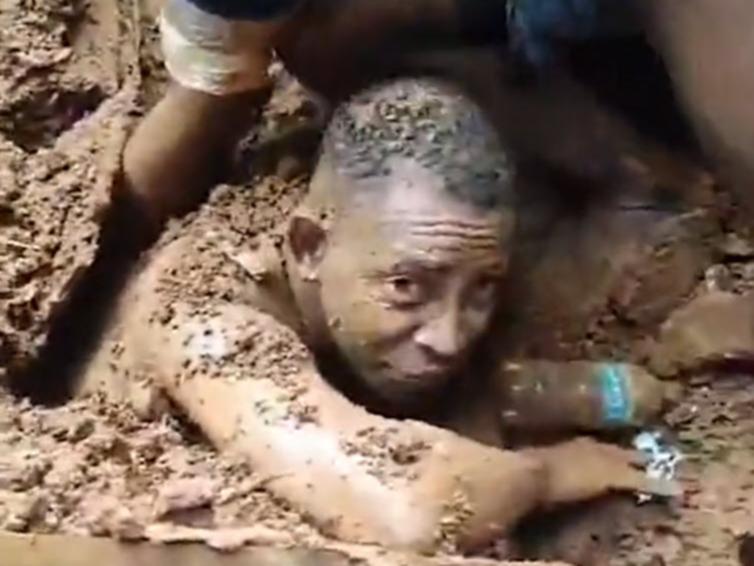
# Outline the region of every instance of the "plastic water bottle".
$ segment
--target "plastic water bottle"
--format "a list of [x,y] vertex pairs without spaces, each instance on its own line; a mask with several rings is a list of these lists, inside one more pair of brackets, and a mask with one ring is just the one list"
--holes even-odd
[[496,384],[498,394],[501,401],[503,422],[507,427],[536,430],[576,429],[599,430],[643,426],[660,414],[669,398],[671,388],[638,366],[618,363],[521,361],[507,363],[503,367]]

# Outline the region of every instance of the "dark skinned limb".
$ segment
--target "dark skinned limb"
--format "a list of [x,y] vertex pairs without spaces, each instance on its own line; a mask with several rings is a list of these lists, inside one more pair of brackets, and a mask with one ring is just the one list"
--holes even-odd
[[[490,2],[486,0],[422,0],[414,2],[395,0],[376,2],[369,0],[323,0],[308,4],[280,30],[278,39],[274,42],[289,68],[304,81],[325,94],[353,91],[361,82],[347,80],[347,63],[337,61],[344,58],[353,61],[378,53],[386,55],[384,69],[397,68],[401,53],[412,48],[412,44],[422,45],[452,42],[487,41],[504,31],[504,2]],[[192,90],[176,84],[171,86],[164,98],[151,110],[130,139],[124,153],[124,190],[143,211],[145,229],[155,232],[165,219],[185,213],[201,201],[209,187],[219,180],[230,150],[250,124],[251,114],[270,97],[268,90],[223,96],[217,96]],[[369,81],[384,73],[358,66],[364,81]]]
[[269,97],[269,90],[263,90],[226,96],[217,96],[196,91],[174,84],[140,124],[127,144],[124,154],[124,190],[131,198],[132,211],[141,210],[147,230],[155,232],[167,218],[187,212],[201,202],[209,188],[222,178],[234,146],[250,125],[254,113]]
[[246,129],[254,109],[267,99],[266,91],[221,97],[200,93],[175,85],[141,123],[127,144],[121,179],[113,189],[112,204],[104,214],[97,253],[92,264],[75,284],[53,316],[47,341],[35,362],[13,379],[13,387],[19,395],[28,396],[38,402],[57,403],[65,401],[76,386],[81,368],[97,345],[111,315],[114,301],[126,284],[135,260],[158,237],[163,222],[170,217],[187,211],[199,204],[209,188],[221,178],[233,146]]
[[715,161],[725,181],[733,187],[749,213],[754,212],[754,97],[754,59],[750,56],[754,43],[754,36],[751,32],[754,22],[754,6],[746,0],[730,0],[723,3],[712,0],[686,0],[680,3],[669,0],[647,0],[642,3],[652,42],[664,60],[678,95],[693,122],[704,148]]

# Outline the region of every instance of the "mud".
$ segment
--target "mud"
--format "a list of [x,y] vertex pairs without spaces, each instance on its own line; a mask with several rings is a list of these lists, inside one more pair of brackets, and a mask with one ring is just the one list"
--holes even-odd
[[[164,75],[156,53],[155,5],[136,2],[104,2],[5,0],[0,5],[0,336],[0,376],[21,375],[46,342],[53,321],[95,257],[102,217],[117,179],[121,151],[134,121],[164,88]],[[242,463],[220,458],[197,433],[166,412],[158,422],[142,422],[132,409],[91,397],[60,408],[42,409],[0,393],[0,529],[16,532],[67,533],[142,539],[150,526],[158,522],[209,528],[258,526],[284,535],[287,543],[316,539],[316,533],[298,516],[264,490],[266,479],[257,476]],[[254,191],[217,191],[210,216],[242,238],[278,222],[296,199],[295,179],[284,187],[272,179]],[[295,88],[267,112],[266,124],[294,113],[300,104]],[[264,130],[250,138],[245,156],[254,159],[256,145],[266,140]],[[258,211],[250,223],[249,210]]]
[[264,489],[267,479],[257,476],[242,462],[218,456],[205,442],[176,418],[166,415],[158,422],[144,422],[129,408],[108,403],[94,397],[72,403],[63,408],[47,409],[33,408],[4,396],[0,400],[2,454],[0,458],[0,522],[2,529],[14,532],[53,533],[105,536],[136,540],[146,537],[153,524],[168,522],[179,525],[209,528],[226,528],[256,525],[288,535],[290,541],[304,543],[316,540],[316,532],[283,503],[272,498]]
[[752,473],[752,443],[754,439],[751,408],[753,397],[749,375],[725,375],[706,374],[699,376],[689,385],[685,399],[666,417],[671,436],[684,453],[685,459],[681,467],[680,477],[686,493],[683,498],[668,505],[654,502],[638,506],[634,497],[616,497],[534,520],[523,528],[520,556],[537,556],[542,559],[558,558],[570,563],[606,566],[651,565],[699,565],[732,566],[738,564],[739,546],[745,545],[752,528],[754,477]]
[[[743,225],[730,202],[703,170],[679,156],[637,162],[646,175],[592,206],[539,198],[541,186],[524,192],[536,196],[522,205],[523,219],[510,290],[506,347],[518,356],[558,358],[609,356],[651,365],[672,378],[682,370],[686,394],[665,423],[687,455],[682,477],[688,494],[681,502],[637,506],[632,498],[617,498],[536,520],[490,555],[502,552],[587,565],[737,565],[754,533],[754,388],[739,368],[688,373],[689,366],[748,348],[751,328],[737,313],[754,285],[754,245],[730,228]],[[166,78],[156,51],[155,1],[0,0],[0,380],[25,368],[41,349],[64,300],[94,259],[103,211],[116,181],[121,150],[135,119],[160,95]],[[215,454],[201,437],[163,405],[158,421],[145,421],[131,409],[92,396],[59,408],[39,408],[0,393],[0,529],[16,532],[81,534],[132,539],[151,535],[197,537],[206,529],[260,526],[256,539],[319,544],[320,535],[302,518],[265,490],[265,481],[244,464]],[[162,245],[189,229],[202,233],[221,225],[231,244],[248,243],[275,226],[302,194],[319,131],[308,124],[322,116],[292,81],[284,79],[274,103],[242,149],[233,184],[218,189],[202,211],[171,227]],[[399,445],[367,433],[351,448],[370,458],[409,465],[423,446]],[[244,293],[240,287],[219,288],[213,278],[191,278],[196,297],[209,293]],[[687,330],[695,325],[709,333],[709,343],[688,345],[688,335],[677,330],[679,319]],[[705,313],[711,293],[725,293],[726,312]],[[228,283],[235,277],[213,271],[199,249],[192,263]],[[198,529],[177,534],[154,527],[166,523]],[[238,267],[253,275],[254,266],[242,259]],[[299,418],[315,418],[304,409]]]
[[94,257],[98,233],[98,215],[107,202],[136,100],[136,84],[128,74],[135,59],[133,37],[120,27],[126,2],[119,5],[104,3],[89,8],[82,2],[67,0],[39,3],[20,0],[3,0],[0,11],[0,199],[0,374],[27,364],[45,340],[51,318],[69,288]]

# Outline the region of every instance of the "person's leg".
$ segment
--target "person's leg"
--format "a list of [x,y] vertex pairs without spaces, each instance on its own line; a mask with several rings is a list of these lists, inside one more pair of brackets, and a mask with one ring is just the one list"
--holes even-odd
[[743,202],[754,212],[754,4],[748,0],[645,0],[644,5],[653,42],[665,61],[680,99],[685,106],[706,150],[716,160],[725,181],[731,184]]

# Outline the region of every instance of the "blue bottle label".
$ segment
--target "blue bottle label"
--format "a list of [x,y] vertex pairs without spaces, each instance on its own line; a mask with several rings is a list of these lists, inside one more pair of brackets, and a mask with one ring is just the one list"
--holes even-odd
[[628,424],[632,421],[634,409],[629,381],[630,377],[627,366],[623,364],[603,364],[599,376],[602,401],[603,421],[609,424],[620,425]]

